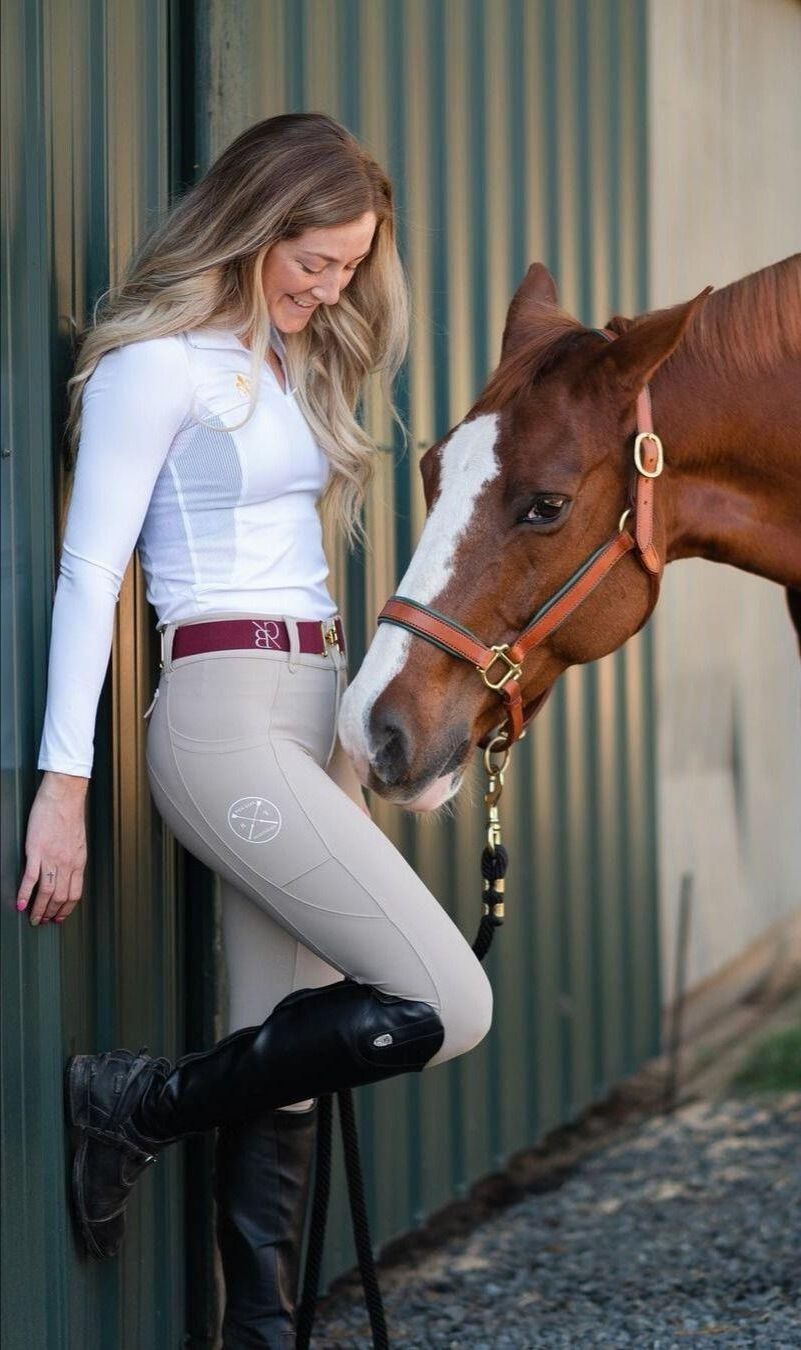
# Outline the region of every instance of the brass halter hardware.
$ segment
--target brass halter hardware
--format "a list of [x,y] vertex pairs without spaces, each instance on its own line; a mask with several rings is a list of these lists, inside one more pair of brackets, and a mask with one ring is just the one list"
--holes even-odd
[[[634,447],[634,461],[637,472],[644,477],[650,479],[655,479],[661,476],[664,468],[664,452],[661,440],[653,431],[640,431],[636,437]],[[655,467],[651,470],[645,467],[642,455],[642,446],[645,441],[651,441],[656,448],[657,460]]]
[[[486,686],[494,691],[500,691],[510,679],[519,679],[522,674],[522,667],[509,656],[509,644],[492,645],[491,650],[494,654],[492,658],[485,666],[477,665],[476,668],[481,675]],[[499,661],[505,662],[506,668],[498,682],[489,678],[488,671]]]
[[[488,778],[487,788],[484,794],[484,803],[487,810],[486,832],[487,846],[492,853],[503,844],[499,811],[499,803],[504,785],[504,775],[511,751],[502,734],[498,735],[484,748],[483,761]],[[495,919],[500,922],[504,919],[504,901],[496,899],[491,906],[485,898],[483,906],[484,914],[492,913]],[[503,896],[505,888],[505,877],[498,877],[492,882],[485,878],[482,891],[488,896],[490,890],[494,890],[496,896]]]

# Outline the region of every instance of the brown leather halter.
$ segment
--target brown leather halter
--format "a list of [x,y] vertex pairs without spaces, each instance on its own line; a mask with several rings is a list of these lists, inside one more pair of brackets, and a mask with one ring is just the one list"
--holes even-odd
[[[504,699],[506,722],[480,740],[479,746],[506,750],[523,735],[524,727],[545,700],[545,694],[524,705],[521,692],[522,666],[527,654],[544,642],[573,612],[591,594],[620,560],[633,551],[648,575],[656,603],[663,566],[653,541],[654,483],[664,468],[663,445],[654,431],[649,389],[645,385],[636,399],[637,429],[633,452],[634,466],[628,504],[614,536],[594,552],[537,612],[513,642],[487,646],[469,630],[426,605],[397,594],[389,598],[377,620],[398,625],[442,648],[453,656],[473,663],[487,687]],[[617,336],[606,329],[591,330],[611,341]],[[627,527],[633,513],[634,530]]]

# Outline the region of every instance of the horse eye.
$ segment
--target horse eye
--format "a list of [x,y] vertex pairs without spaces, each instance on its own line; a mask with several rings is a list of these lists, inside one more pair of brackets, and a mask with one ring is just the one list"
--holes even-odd
[[534,499],[526,514],[522,518],[522,522],[541,523],[551,522],[557,519],[562,512],[568,500],[567,496],[556,494],[538,494]]

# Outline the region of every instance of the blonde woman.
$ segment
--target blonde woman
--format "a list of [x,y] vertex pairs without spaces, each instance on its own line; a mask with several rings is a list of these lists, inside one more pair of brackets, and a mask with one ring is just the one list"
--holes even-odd
[[436,1065],[470,1049],[487,1033],[491,1015],[490,987],[470,948],[435,899],[369,816],[355,772],[337,742],[337,716],[347,673],[345,635],[327,580],[319,507],[330,510],[351,542],[376,450],[355,416],[366,377],[380,371],[388,396],[407,344],[407,298],[396,246],[392,190],[386,175],[349,132],[323,114],[292,114],[258,122],[233,142],[148,239],[84,340],[71,384],[70,428],[78,453],[53,614],[47,701],[39,761],[44,775],[30,815],[19,904],[35,923],[64,922],[80,899],[86,856],[84,802],[92,768],[96,708],[110,653],[116,600],[131,553],[138,548],[162,638],[163,665],[147,725],[147,770],[155,805],[179,842],[220,875],[229,1003],[227,1036],[208,1050],[170,1061],[126,1050],[74,1056],[66,1068],[66,1101],[78,1141],[73,1166],[73,1208],[89,1253],[106,1258],[120,1248],[130,1187],[163,1146],[191,1133],[217,1127],[218,1234],[226,1284],[225,1347],[294,1345],[294,1289],[318,1094]]

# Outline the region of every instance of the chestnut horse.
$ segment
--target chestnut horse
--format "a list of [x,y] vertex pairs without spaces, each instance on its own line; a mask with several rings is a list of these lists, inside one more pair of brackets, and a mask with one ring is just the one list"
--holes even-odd
[[[509,307],[498,368],[466,418],[421,458],[428,515],[419,545],[342,704],[339,731],[365,785],[414,809],[434,809],[456,793],[474,745],[484,744],[504,722],[512,691],[528,719],[538,710],[557,678],[569,666],[594,660],[618,648],[643,625],[655,606],[663,563],[696,556],[733,565],[787,587],[791,617],[801,638],[801,255],[795,255],[714,293],[633,319],[613,318],[605,330],[590,330],[559,308],[554,281],[542,263],[532,265]],[[546,635],[521,657],[515,644],[534,616]],[[650,389],[655,436],[649,436],[647,394]],[[571,579],[576,585],[567,601],[562,593]]]

